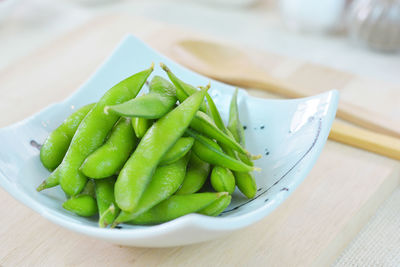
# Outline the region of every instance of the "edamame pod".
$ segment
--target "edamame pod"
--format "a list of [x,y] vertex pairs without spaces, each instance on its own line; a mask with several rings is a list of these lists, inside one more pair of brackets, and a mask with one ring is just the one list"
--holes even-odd
[[60,172],[60,184],[62,188],[67,195],[74,196],[78,194],[83,188],[88,178],[80,172],[79,169],[86,158],[105,142],[104,141],[111,129],[119,118],[117,114],[106,114],[104,111],[104,106],[117,104],[128,100],[136,96],[142,87],[148,77],[153,70],[153,65],[150,68],[144,71],[137,73],[130,77],[120,82],[107,91],[86,116],[82,121],[77,130],[72,140],[68,150],[62,162],[57,168]]
[[177,141],[166,153],[161,160],[159,164],[159,165],[163,165],[170,164],[180,159],[186,155],[189,152],[193,145],[194,141],[195,140],[191,137],[182,137],[177,140]]
[[[245,146],[245,139],[244,130],[242,125],[240,122],[239,115],[238,106],[237,102],[238,88],[236,88],[231,100],[230,107],[229,115],[229,119],[227,128],[228,128],[230,133],[234,136],[235,140],[240,143],[244,148]],[[238,156],[241,160],[247,164],[251,164],[253,163],[252,159],[249,155],[245,155],[239,154]],[[254,155],[254,159],[258,159],[259,157]]]
[[[246,197],[251,198],[255,196],[257,189],[256,183],[253,174],[250,172],[233,172],[235,178],[236,184],[239,189]],[[210,112],[217,126],[227,134],[233,135],[225,126],[216,107],[214,102],[210,96],[206,94],[207,101],[210,108]],[[237,121],[235,128],[231,127],[232,129],[236,129],[236,127],[240,127],[243,131],[243,128],[239,121],[237,105],[231,103],[237,103],[237,89],[231,101],[230,109],[230,120],[236,119]],[[222,143],[221,146],[226,153],[230,156],[240,160],[250,166],[254,166],[253,162],[247,155],[241,154],[237,154],[228,147],[224,146]],[[236,141],[241,141],[241,145],[244,146],[244,130],[242,135],[240,132]],[[232,109],[237,109],[233,111],[231,111]],[[230,124],[233,125],[233,123]]]
[[131,117],[138,117],[150,119],[156,119],[160,118],[170,111],[175,104],[177,100],[175,92],[175,87],[169,82],[163,78],[159,76],[155,76],[150,83],[149,89],[149,93],[118,105],[110,106],[107,108],[112,112],[118,114],[122,116]]
[[229,205],[231,201],[231,195],[225,195],[223,196],[222,196],[218,199],[213,202],[213,203],[199,211],[197,213],[210,216],[217,216],[223,212]]
[[195,153],[191,153],[186,174],[183,183],[179,189],[175,194],[178,195],[182,195],[191,194],[196,192],[200,190],[206,181],[208,177],[210,170],[210,164],[198,158]]
[[[243,149],[245,148],[244,139],[244,132],[242,127],[243,135],[242,139],[243,143],[240,143],[239,141],[224,124],[217,108],[213,100],[209,95],[207,92],[206,97],[208,102],[210,113],[217,127],[223,131],[226,134],[240,144]],[[249,165],[253,166],[254,164],[251,159],[249,153],[246,154],[240,153],[238,155],[241,160],[242,158],[246,159],[244,162]],[[231,156],[235,156],[235,155],[234,151],[231,151],[233,147],[230,147],[223,143],[219,142],[224,151],[228,153],[227,154]]]
[[236,88],[231,100],[230,106],[229,117],[228,125],[227,127],[237,141],[243,146],[245,146],[245,138],[244,131],[243,127],[240,122],[239,115],[237,100],[238,92],[238,88]]
[[63,206],[63,208],[76,214],[80,216],[89,217],[95,215],[98,211],[96,201],[94,198],[88,195],[81,195],[73,197],[72,197],[64,202],[62,206]]
[[81,166],[80,170],[85,176],[96,179],[109,177],[120,171],[138,141],[133,131],[130,119],[126,118],[121,118],[119,120],[112,130],[110,136],[104,144],[91,154],[88,157]]
[[152,120],[144,118],[138,117],[133,117],[132,120],[132,126],[134,130],[135,134],[137,138],[142,138],[151,126],[153,122]]
[[116,220],[115,225],[119,223],[129,221],[135,218],[169,197],[177,190],[182,183],[185,176],[188,158],[187,156],[171,164],[162,166],[157,168],[150,182],[139,201],[138,205],[136,207],[132,212],[128,212],[122,211]]
[[207,91],[206,96],[206,97],[209,108],[210,113],[213,120],[216,126],[220,129],[225,133],[228,134],[229,132],[225,125],[215,104],[212,98],[211,97]]
[[214,167],[211,174],[211,179],[210,177],[211,184],[215,191],[220,192],[227,192],[230,194],[234,193],[235,187],[235,178],[231,171],[229,169],[218,166],[214,166]]
[[258,168],[251,166],[247,165],[244,163],[236,159],[231,157],[224,153],[220,147],[215,142],[208,138],[197,133],[191,129],[187,129],[186,133],[196,139],[192,148],[193,152],[201,159],[211,164],[216,165],[230,169],[235,171],[244,172],[249,172],[255,170],[259,170]]
[[[237,101],[238,89],[236,88],[231,100],[230,106],[229,117],[228,128],[238,142],[243,146],[245,146],[245,139],[243,126],[240,122]],[[251,172],[247,173],[241,172],[234,172],[234,174],[237,186],[244,195],[249,198],[253,198],[257,191],[257,187],[254,176]],[[246,155],[237,155],[237,158],[240,158],[241,161],[248,164],[252,162],[251,158]]]
[[234,172],[236,184],[239,189],[246,197],[250,199],[255,197],[257,191],[257,187],[255,179],[252,173],[247,172]]
[[99,227],[105,227],[113,223],[115,219],[119,212],[119,209],[115,202],[114,193],[114,186],[116,178],[111,176],[110,178],[95,180],[95,188],[97,204],[99,212]]
[[183,134],[189,125],[199,108],[204,98],[205,91],[198,91],[187,99],[177,107],[156,122],[152,126],[141,140],[135,151],[124,166],[119,175],[115,187],[115,195],[118,206],[123,210],[131,213],[137,205],[153,174],[155,169],[164,155]]
[[88,195],[94,198],[96,197],[95,190],[95,184],[93,179],[88,179],[88,180],[84,188],[80,194],[78,195]]
[[40,152],[40,159],[42,163],[47,169],[51,171],[55,169],[62,161],[67,151],[71,141],[79,125],[83,119],[92,108],[96,104],[92,103],[84,106],[80,108],[73,113],[67,118],[65,119],[63,123],[52,132],[49,135],[42,146]]
[[248,153],[234,138],[227,135],[214,124],[207,114],[204,113],[199,110],[190,125],[192,129],[196,130],[198,132],[216,140],[217,141],[224,144],[229,147],[241,153],[248,154]]
[[[176,89],[176,95],[178,99],[181,103],[188,97],[198,91],[195,87],[191,85],[184,82],[175,76],[171,71],[165,64],[161,63],[160,64],[161,68],[166,72],[170,80],[174,85]],[[199,109],[204,112],[207,113],[208,111],[206,103],[203,101],[200,108]]]
[[36,189],[39,192],[45,189],[51,188],[56,186],[59,185],[60,176],[60,172],[58,168],[56,168],[51,174],[51,175],[46,178]]
[[215,201],[223,196],[228,194],[226,192],[220,193],[200,193],[185,195],[172,195],[169,199],[165,200],[156,206],[144,213],[143,213],[128,223],[144,225],[155,224],[166,222],[191,213],[195,213],[201,210],[210,205]]

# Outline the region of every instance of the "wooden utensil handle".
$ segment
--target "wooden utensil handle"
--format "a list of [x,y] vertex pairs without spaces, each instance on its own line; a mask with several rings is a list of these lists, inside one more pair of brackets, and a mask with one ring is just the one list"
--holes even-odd
[[[375,132],[398,138],[400,138],[400,133],[383,125],[383,124],[378,122],[385,121],[393,126],[395,122],[389,123],[389,118],[381,116],[379,114],[345,101],[341,99],[339,103],[338,110],[336,116],[339,118]],[[248,88],[250,84],[254,88],[260,89],[286,97],[290,98],[299,97],[306,97],[307,95],[294,86],[282,80],[274,78],[265,74],[261,76],[257,75],[259,78],[252,81],[240,81],[241,85]]]
[[395,159],[400,160],[400,139],[389,136],[382,134],[377,133],[358,127],[350,125],[346,123],[335,120],[333,124],[329,137],[330,139],[346,144],[382,155]]

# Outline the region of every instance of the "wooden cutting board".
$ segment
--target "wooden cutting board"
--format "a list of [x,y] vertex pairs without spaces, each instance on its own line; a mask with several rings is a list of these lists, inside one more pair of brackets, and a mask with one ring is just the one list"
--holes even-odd
[[[152,249],[122,247],[74,233],[51,223],[16,201],[0,188],[0,209],[4,215],[0,217],[0,266],[34,265],[131,266],[174,266],[178,265],[205,266],[213,265],[314,266],[326,265],[333,262],[348,243],[376,210],[379,205],[400,183],[400,164],[396,161],[337,143],[328,141],[323,153],[310,174],[288,200],[269,216],[256,224],[222,239],[184,247]],[[79,87],[96,69],[125,35],[131,33],[143,39],[152,46],[173,58],[175,48],[171,45],[180,39],[188,37],[207,38],[202,36],[187,33],[181,29],[140,18],[131,18],[119,16],[108,16],[96,19],[39,50],[0,73],[0,123],[0,127],[16,122],[37,112],[51,103],[61,101]],[[297,82],[305,86],[313,82],[305,77],[319,77],[319,84],[332,82],[319,73],[335,71],[313,65],[303,77],[299,72]],[[347,99],[363,97],[362,92],[352,92]],[[271,97],[265,93],[251,90],[252,94],[263,97]]]

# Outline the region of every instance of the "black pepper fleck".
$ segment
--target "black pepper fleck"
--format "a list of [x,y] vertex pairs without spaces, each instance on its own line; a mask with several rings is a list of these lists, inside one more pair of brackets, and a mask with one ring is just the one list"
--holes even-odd
[[41,149],[42,145],[35,141],[36,140],[31,140],[30,143],[31,146],[39,150]]

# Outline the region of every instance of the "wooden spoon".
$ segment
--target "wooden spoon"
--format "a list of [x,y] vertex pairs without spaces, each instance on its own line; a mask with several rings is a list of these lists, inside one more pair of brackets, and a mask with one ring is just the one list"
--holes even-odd
[[[258,58],[240,49],[217,43],[200,40],[188,40],[178,41],[174,54],[174,59],[197,72],[214,79],[222,81],[236,86],[260,89],[286,97],[294,98],[307,96],[311,92],[309,90],[295,86],[281,79],[277,79],[264,70]],[[370,111],[354,106],[341,100],[338,109],[337,116],[347,121],[368,129],[361,128],[338,121],[334,121],[329,138],[336,141],[353,146],[399,160],[400,160],[400,139],[395,137],[400,137],[400,133],[391,129],[385,127],[373,120],[369,120],[367,115]],[[373,117],[377,120],[377,114],[373,113]],[[361,113],[365,113],[362,117],[357,115]]]
[[[231,46],[219,43],[201,40],[186,39],[178,42],[174,48],[174,59],[197,72],[209,77],[223,82],[241,87],[254,88],[263,90],[286,97],[291,98],[303,97],[322,92],[331,89],[341,89],[339,88],[321,88],[319,91],[296,84],[287,82],[283,79],[278,79],[272,76],[266,69],[266,65],[272,65],[268,62],[264,62],[266,58],[259,53],[253,53]],[[390,122],[389,119],[378,114],[343,100],[340,101],[337,113],[337,117],[354,124],[373,131],[395,137],[400,138],[400,129],[395,122]]]

